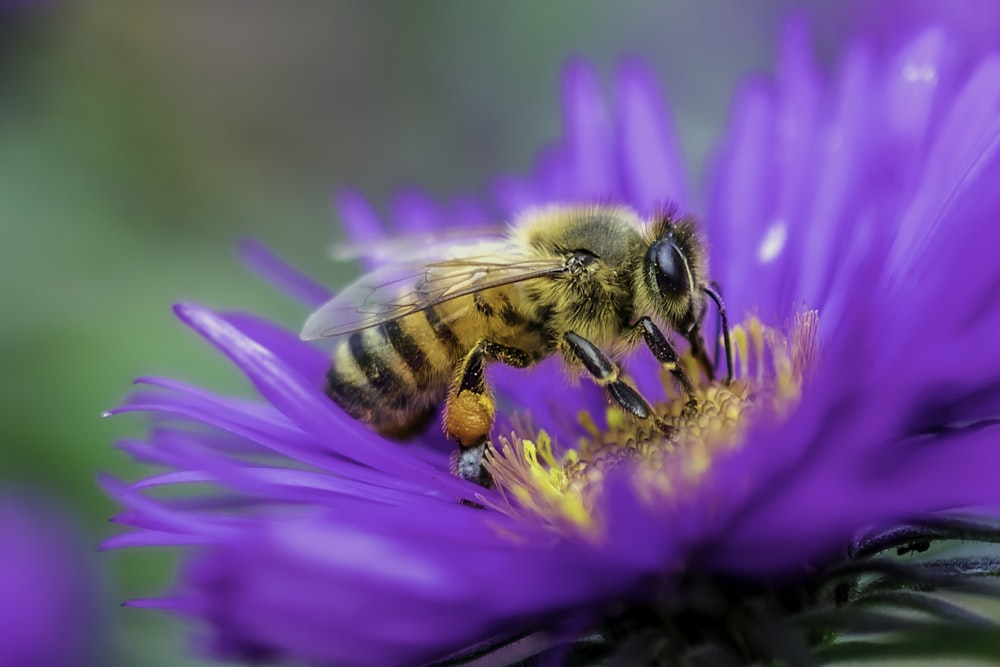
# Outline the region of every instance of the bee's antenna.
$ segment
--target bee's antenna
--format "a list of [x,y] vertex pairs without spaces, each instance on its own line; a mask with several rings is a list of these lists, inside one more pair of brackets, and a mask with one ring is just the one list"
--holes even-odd
[[727,377],[726,384],[728,385],[732,383],[734,372],[734,365],[728,320],[725,305],[720,294],[710,286],[702,286],[703,292],[713,300],[717,306],[719,315],[722,322],[722,327],[726,357],[727,371]]

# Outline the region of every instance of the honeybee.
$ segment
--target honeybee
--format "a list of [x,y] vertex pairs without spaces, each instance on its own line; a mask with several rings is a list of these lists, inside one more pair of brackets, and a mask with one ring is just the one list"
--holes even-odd
[[709,297],[717,304],[725,346],[728,382],[732,379],[733,361],[724,302],[707,278],[707,252],[694,220],[669,211],[646,222],[626,207],[550,207],[523,213],[502,237],[457,239],[436,243],[396,241],[395,251],[408,257],[405,262],[390,262],[355,281],[310,316],[302,330],[302,339],[336,338],[324,392],[348,414],[389,437],[403,439],[424,429],[444,402],[443,429],[459,446],[454,470],[459,476],[487,486],[491,483],[480,462],[494,422],[495,404],[483,370],[494,361],[522,369],[558,353],[572,372],[585,372],[626,412],[641,420],[649,420],[668,435],[671,429],[655,413],[649,402],[623,378],[619,361],[642,341],[690,396],[694,388],[662,326],[685,337],[704,372],[711,378],[715,366],[707,355],[701,330]]

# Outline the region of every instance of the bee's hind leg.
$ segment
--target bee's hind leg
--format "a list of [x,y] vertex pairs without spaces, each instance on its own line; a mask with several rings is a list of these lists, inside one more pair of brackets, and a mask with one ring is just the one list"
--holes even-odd
[[454,460],[454,471],[458,476],[488,487],[492,486],[492,480],[482,464],[483,457],[495,416],[495,401],[485,381],[484,371],[487,359],[495,360],[517,368],[524,368],[532,363],[531,357],[522,350],[482,339],[464,358],[449,392],[444,415],[444,429],[447,436],[461,446]]
[[564,335],[564,343],[599,385],[605,388],[610,397],[627,412],[640,419],[652,421],[660,431],[667,435],[673,434],[673,428],[658,417],[649,403],[639,392],[621,379],[619,367],[605,356],[593,343],[571,331]]
[[460,447],[454,454],[452,461],[452,466],[454,474],[459,477],[475,483],[486,488],[491,488],[493,484],[492,477],[483,465],[483,460],[488,442],[484,440],[481,444],[467,447]]

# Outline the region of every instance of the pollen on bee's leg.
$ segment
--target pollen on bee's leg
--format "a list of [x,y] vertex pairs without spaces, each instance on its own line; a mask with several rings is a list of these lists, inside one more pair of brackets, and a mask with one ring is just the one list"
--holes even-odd
[[483,443],[488,437],[494,421],[495,413],[495,406],[493,401],[488,395],[469,391],[460,391],[447,403],[444,423],[446,434],[464,448],[477,446]]

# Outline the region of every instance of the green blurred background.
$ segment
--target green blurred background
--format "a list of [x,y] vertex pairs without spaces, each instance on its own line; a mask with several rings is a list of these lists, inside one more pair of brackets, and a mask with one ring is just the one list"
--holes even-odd
[[[49,2],[0,3],[0,389],[0,485],[28,486],[56,496],[78,520],[91,548],[117,530],[105,522],[117,509],[94,485],[98,470],[130,480],[148,474],[110,446],[116,437],[143,433],[139,417],[100,420],[101,411],[118,403],[137,374],[163,373],[226,391],[249,391],[227,364],[173,320],[169,306],[178,299],[266,313],[295,329],[305,314],[241,268],[231,249],[240,237],[255,236],[332,286],[343,282],[354,268],[328,263],[323,251],[340,233],[329,201],[338,187],[357,187],[381,207],[400,186],[419,185],[438,197],[477,191],[497,172],[525,171],[539,145],[558,137],[558,76],[567,55],[584,54],[608,75],[621,55],[647,57],[662,81],[680,126],[685,156],[696,174],[723,122],[734,81],[749,71],[771,69],[783,15],[804,6],[813,20],[820,62],[830,63],[852,27],[885,22],[859,3],[718,0],[694,1],[423,2],[410,3],[232,0],[110,0]],[[107,664],[165,666],[208,664],[184,657],[187,641],[179,624],[157,613],[117,608],[119,600],[160,592],[168,583],[173,559],[160,552],[113,553],[94,557],[106,585],[110,635]]]

